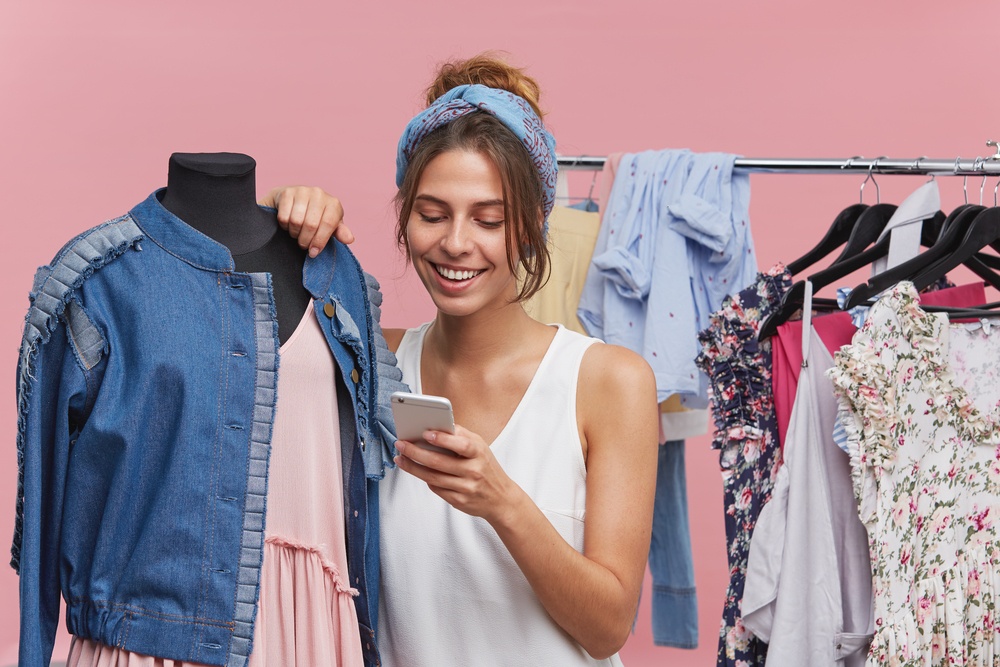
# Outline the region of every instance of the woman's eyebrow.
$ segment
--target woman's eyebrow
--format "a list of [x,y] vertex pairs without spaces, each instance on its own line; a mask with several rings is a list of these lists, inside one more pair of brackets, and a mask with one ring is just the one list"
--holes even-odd
[[504,206],[504,201],[501,199],[493,199],[489,200],[486,200],[473,203],[473,207],[503,206]]
[[[449,203],[441,199],[428,194],[420,194],[415,197],[415,200],[422,200],[448,207]],[[504,201],[501,199],[491,199],[472,203],[472,207],[504,206]]]
[[448,206],[448,203],[443,200],[428,194],[420,194],[415,197],[415,200],[422,200],[437,204],[444,206]]

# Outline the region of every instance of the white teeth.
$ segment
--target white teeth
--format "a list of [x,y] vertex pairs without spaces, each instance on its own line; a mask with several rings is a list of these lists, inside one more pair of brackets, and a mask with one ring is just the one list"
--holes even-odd
[[458,281],[471,279],[483,271],[474,271],[470,270],[462,271],[457,271],[439,266],[435,267],[439,274],[448,279]]

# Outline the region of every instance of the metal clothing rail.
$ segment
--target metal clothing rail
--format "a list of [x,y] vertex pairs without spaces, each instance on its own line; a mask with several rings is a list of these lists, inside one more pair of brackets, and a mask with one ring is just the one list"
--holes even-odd
[[[735,169],[756,173],[784,173],[829,174],[856,173],[904,175],[971,176],[1000,175],[1000,147],[992,141],[987,144],[997,148],[997,154],[986,157],[942,159],[925,157],[905,159],[883,157],[868,159],[862,157],[802,159],[798,158],[736,158],[734,165]],[[594,156],[558,156],[558,167],[567,170],[601,170],[606,158]]]

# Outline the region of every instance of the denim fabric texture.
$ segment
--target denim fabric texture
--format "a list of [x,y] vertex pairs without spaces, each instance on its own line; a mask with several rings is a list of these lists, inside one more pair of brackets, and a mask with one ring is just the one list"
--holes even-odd
[[749,222],[749,176],[733,172],[734,155],[718,153],[697,154],[681,149],[625,154],[619,164],[579,303],[577,315],[589,334],[610,343],[624,346],[642,355],[654,370],[659,403],[678,393],[686,407],[707,408],[708,381],[693,362],[700,352],[697,335],[708,323],[710,314],[719,308],[725,296],[752,282],[757,270]]
[[[269,274],[236,272],[229,250],[190,227],[161,207],[155,192],[126,215],[78,236],[36,273],[18,366],[18,498],[12,564],[20,576],[20,666],[48,665],[62,596],[66,600],[66,627],[74,635],[159,658],[241,667],[252,650],[266,512],[267,471],[279,364],[276,320]],[[391,457],[394,439],[387,395],[404,386],[378,326],[378,284],[365,275],[347,247],[336,242],[304,266],[303,279],[340,372],[338,394],[343,446],[349,577],[361,594],[356,600],[366,664],[377,664],[378,527],[377,482]]]
[[697,604],[686,491],[685,440],[666,441],[659,447],[652,541],[648,560],[653,582],[652,617],[653,638],[656,645],[690,649],[696,648],[698,643],[698,625]]

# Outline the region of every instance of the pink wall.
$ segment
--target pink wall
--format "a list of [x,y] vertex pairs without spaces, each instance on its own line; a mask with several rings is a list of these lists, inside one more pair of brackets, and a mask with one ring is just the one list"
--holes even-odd
[[[342,197],[364,266],[383,281],[388,325],[414,324],[430,317],[429,303],[394,251],[389,213],[397,135],[419,104],[436,62],[490,48],[507,50],[515,63],[526,65],[542,84],[549,122],[564,154],[604,155],[609,151],[672,147],[735,152],[751,156],[972,156],[985,154],[984,141],[1000,135],[996,118],[1000,100],[992,65],[986,65],[1000,12],[995,3],[909,1],[804,3],[781,0],[738,3],[565,0],[508,0],[502,3],[397,2],[210,2],[187,0],[153,4],[106,0],[84,3],[57,1],[0,4],[0,176],[8,212],[2,266],[10,285],[0,295],[5,324],[0,327],[0,376],[13,379],[26,295],[35,266],[46,263],[69,236],[123,212],[165,181],[167,158],[172,151],[240,151],[257,158],[259,187],[299,182],[322,185]],[[713,660],[718,619],[727,576],[717,461],[705,437],[689,441],[688,472],[703,644],[696,652],[654,648],[650,637],[647,588],[638,629],[623,653],[628,665],[710,665]],[[839,210],[856,199],[859,177],[754,176],[752,218],[761,265],[794,257],[816,240]],[[1,537],[11,535],[15,478],[13,381],[0,388],[0,429],[9,439],[0,476]],[[3,567],[0,574],[0,664],[16,660],[16,577]],[[919,178],[879,178],[884,200],[898,200],[921,182]],[[961,198],[960,178],[942,185],[947,209]]]

